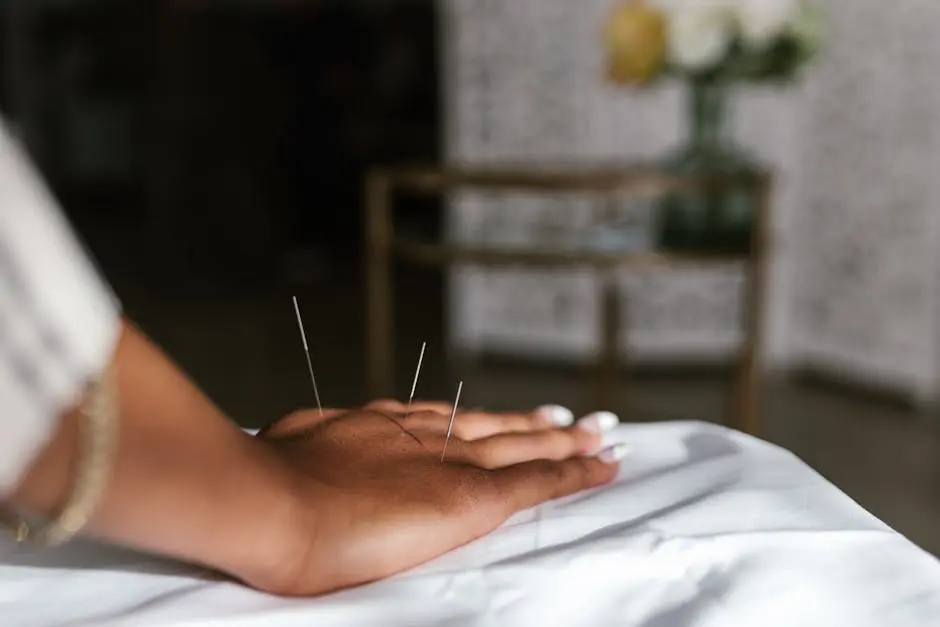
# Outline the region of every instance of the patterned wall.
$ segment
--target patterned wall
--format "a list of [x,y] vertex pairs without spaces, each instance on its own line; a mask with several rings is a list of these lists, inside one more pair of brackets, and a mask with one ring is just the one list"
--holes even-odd
[[940,4],[922,0],[888,4],[870,0],[851,2],[845,0],[832,3],[834,36],[827,55],[811,82],[802,153],[806,161],[806,185],[793,260],[800,281],[794,297],[795,322],[801,332],[799,350],[814,362],[828,363],[866,379],[871,378],[910,390],[923,399],[936,395],[938,384],[938,250],[940,243],[940,209],[937,205],[938,189],[940,103],[934,79],[940,48],[933,26],[940,17]]
[[[774,256],[766,324],[769,363],[783,365],[806,361],[865,379],[870,378],[924,396],[936,389],[937,254],[940,217],[934,207],[940,151],[935,132],[940,111],[928,79],[940,55],[940,42],[929,31],[940,5],[923,0],[888,5],[874,0],[843,0],[829,4],[833,32],[825,57],[800,84],[784,88],[742,88],[733,106],[736,137],[778,172],[773,224]],[[614,90],[602,84],[597,32],[610,0],[512,0],[454,0],[443,4],[448,158],[453,162],[496,162],[521,159],[585,161],[616,158],[656,158],[680,141],[685,134],[681,85],[666,85],[645,91]],[[585,272],[548,273],[464,268],[451,277],[452,342],[457,349],[539,352],[574,358],[591,354],[597,309],[594,279]],[[726,353],[738,343],[739,271],[724,270],[623,277],[630,343],[635,359],[669,355],[712,358]],[[451,236],[462,241],[538,242],[565,227],[571,232],[589,225],[593,199],[460,194],[451,201]]]

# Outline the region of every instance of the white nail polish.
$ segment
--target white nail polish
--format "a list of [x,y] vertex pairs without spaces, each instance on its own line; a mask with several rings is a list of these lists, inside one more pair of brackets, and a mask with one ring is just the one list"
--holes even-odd
[[597,455],[598,459],[606,463],[616,463],[623,459],[629,451],[629,446],[624,443],[619,443],[604,449]]
[[619,418],[611,412],[607,411],[602,411],[590,414],[582,418],[578,422],[578,426],[600,433],[604,433],[616,428],[619,424]]
[[567,427],[572,425],[574,421],[574,415],[572,411],[564,407],[556,405],[545,405],[537,409],[538,413],[549,420],[558,427]]

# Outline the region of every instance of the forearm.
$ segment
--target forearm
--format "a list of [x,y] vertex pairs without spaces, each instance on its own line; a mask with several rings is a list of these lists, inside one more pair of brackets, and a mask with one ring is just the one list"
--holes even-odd
[[[118,379],[119,441],[107,488],[87,531],[95,535],[142,549],[229,571],[240,571],[257,556],[250,554],[267,535],[276,533],[280,514],[291,506],[285,472],[263,444],[240,431],[153,345],[132,327],[125,325],[114,357]],[[53,515],[67,498],[76,461],[79,417],[71,410],[63,419],[54,438],[34,462],[12,497],[14,507],[44,515]]]

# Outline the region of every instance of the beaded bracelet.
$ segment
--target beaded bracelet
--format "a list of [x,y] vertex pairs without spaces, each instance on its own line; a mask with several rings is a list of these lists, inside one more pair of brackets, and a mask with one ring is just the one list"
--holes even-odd
[[72,490],[65,504],[57,516],[44,525],[34,527],[21,517],[0,515],[0,523],[9,528],[17,542],[28,542],[48,547],[62,544],[68,541],[86,526],[97,507],[105,490],[109,473],[112,467],[118,428],[117,387],[112,365],[92,387],[80,411],[81,423],[78,461]]

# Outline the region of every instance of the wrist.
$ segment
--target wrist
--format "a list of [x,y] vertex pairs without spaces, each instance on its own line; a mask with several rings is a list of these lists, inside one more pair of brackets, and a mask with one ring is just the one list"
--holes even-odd
[[240,488],[234,501],[221,507],[227,513],[218,520],[216,532],[208,535],[212,540],[205,554],[197,556],[196,560],[236,578],[251,586],[268,591],[277,592],[289,587],[294,564],[298,559],[297,550],[299,538],[313,535],[313,521],[299,494],[296,473],[278,453],[276,448],[262,438],[246,435],[241,435],[239,461],[232,474],[237,476]]
[[77,442],[79,429],[77,411],[69,411],[61,419],[53,436],[42,449],[27,469],[22,479],[9,497],[9,505],[15,510],[44,517],[51,517],[67,498],[70,480],[77,456],[78,450]]

